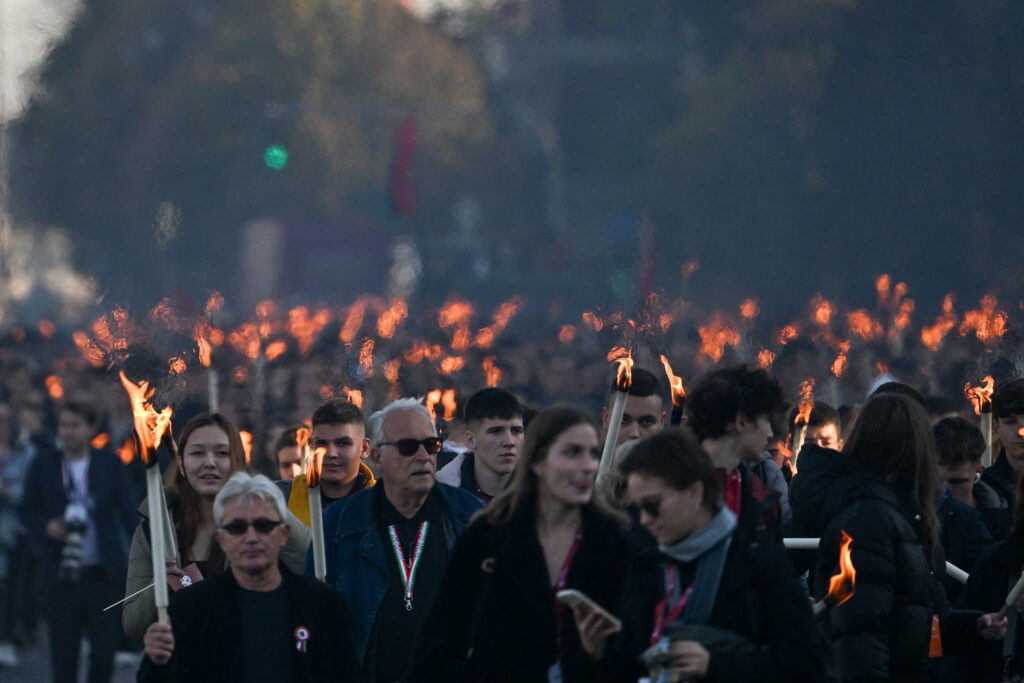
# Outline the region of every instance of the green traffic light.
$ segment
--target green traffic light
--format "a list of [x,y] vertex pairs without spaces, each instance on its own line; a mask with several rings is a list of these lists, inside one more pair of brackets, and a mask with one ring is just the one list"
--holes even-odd
[[276,170],[283,170],[289,161],[289,154],[286,148],[280,145],[271,145],[264,151],[264,163],[270,168]]

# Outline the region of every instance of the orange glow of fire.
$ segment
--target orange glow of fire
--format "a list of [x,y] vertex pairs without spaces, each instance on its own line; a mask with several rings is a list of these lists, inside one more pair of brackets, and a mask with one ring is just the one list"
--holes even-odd
[[406,302],[402,299],[398,298],[392,300],[387,308],[379,314],[377,321],[377,333],[379,337],[389,339],[393,337],[397,329],[406,319],[408,315],[408,310]]
[[152,308],[149,313],[150,319],[159,324],[166,329],[171,330],[177,330],[182,328],[179,314],[172,305],[169,299],[165,298]]
[[101,432],[94,437],[90,442],[90,446],[95,449],[100,450],[105,449],[109,444],[111,439],[109,433]]
[[339,340],[345,344],[350,344],[355,338],[362,326],[367,307],[371,300],[367,297],[360,297],[350,306],[341,330],[339,334]]
[[208,316],[219,311],[223,308],[224,302],[224,297],[217,291],[210,292],[210,294],[205,305],[205,311]]
[[401,361],[396,359],[386,362],[383,367],[384,377],[390,382],[394,383],[398,381]]
[[770,369],[777,357],[777,354],[768,349],[762,349],[758,354],[758,364],[761,369]]
[[465,358],[461,356],[447,356],[441,360],[439,368],[440,374],[447,376],[464,368],[466,364]]
[[969,332],[974,331],[978,339],[984,343],[988,344],[1002,337],[1006,330],[1007,314],[1003,311],[997,309],[998,303],[996,297],[992,295],[987,295],[982,298],[979,309],[966,312],[960,325],[959,332],[961,336],[966,336]]
[[843,375],[848,366],[848,354],[851,345],[849,341],[844,341],[840,343],[839,352],[831,367],[832,373],[838,378]]
[[185,360],[177,356],[175,356],[168,359],[168,368],[169,374],[174,375],[182,374],[188,370]]
[[243,384],[247,380],[248,376],[248,369],[243,366],[236,366],[232,371],[232,378],[235,383],[239,384]]
[[794,420],[794,425],[807,425],[809,422],[814,402],[814,395],[815,379],[809,378],[801,382],[800,389],[800,401],[797,414]]
[[484,372],[485,378],[485,382],[488,387],[496,387],[501,381],[503,375],[502,370],[495,365],[495,356],[491,356],[483,359],[481,366]]
[[[634,362],[631,356],[631,351],[620,347],[615,347],[609,352],[608,357],[609,362],[613,361],[618,363],[618,367],[616,373],[616,387],[618,391],[627,391],[631,385],[632,377],[632,369]],[[625,356],[620,352],[625,351]]]
[[681,277],[685,280],[689,279],[693,275],[700,269],[701,264],[699,259],[694,258],[682,264],[680,269]]
[[412,346],[403,356],[406,362],[411,365],[415,365],[425,360],[439,360],[443,354],[440,345],[430,345],[420,339],[413,342]]
[[455,416],[457,408],[454,389],[447,389],[442,393],[441,404],[444,408],[444,420],[449,421],[453,420]]
[[714,362],[718,362],[722,358],[726,346],[738,346],[741,342],[741,337],[739,331],[729,323],[722,314],[716,313],[707,324],[698,328],[698,332],[701,340],[700,353]]
[[150,388],[149,383],[144,380],[136,384],[130,381],[122,370],[119,374],[123,386],[128,394],[132,408],[134,427],[141,449],[143,460],[147,467],[156,464],[156,453],[165,434],[169,433],[173,410],[170,405],[157,412],[151,402],[155,390]]
[[245,462],[247,465],[251,463],[253,444],[253,436],[251,432],[244,430],[240,430],[239,434],[243,447]]
[[741,303],[740,308],[740,315],[744,320],[751,321],[759,315],[759,305],[757,300],[753,298],[748,298]]
[[325,401],[329,400],[334,397],[334,393],[333,388],[328,385],[322,385],[318,391],[318,393],[322,400]]
[[54,401],[58,401],[64,398],[65,394],[61,379],[55,375],[49,375],[44,381],[49,395]]
[[875,364],[875,370],[876,376],[880,376],[884,375],[889,372],[889,368],[888,364],[883,361],[877,361]]
[[364,404],[362,391],[356,389],[352,389],[345,386],[344,390],[346,393],[346,399],[352,404],[361,409],[362,409]]
[[241,325],[230,333],[228,337],[229,344],[239,352],[251,360],[256,360],[260,352],[261,341],[257,326],[253,323],[249,322]]
[[825,597],[826,602],[831,606],[840,605],[853,597],[855,588],[855,569],[852,562],[852,545],[853,539],[843,529],[842,538],[839,549],[839,564],[840,572],[830,578],[829,589]]
[[777,340],[780,345],[786,345],[786,344],[799,336],[799,332],[797,326],[792,324],[781,329],[778,335]]
[[462,325],[455,328],[455,331],[452,337],[451,346],[452,350],[463,351],[469,349],[470,345],[470,331],[468,326]]
[[492,325],[482,328],[478,333],[474,341],[474,345],[480,348],[490,348],[497,336],[501,334],[515,315],[521,310],[525,302],[522,297],[515,296],[502,303],[494,313]]
[[658,317],[658,326],[661,332],[667,332],[677,319],[677,314],[670,312],[660,313]]
[[811,313],[811,319],[814,324],[823,328],[829,326],[834,312],[834,307],[832,303],[819,294],[810,301]]
[[686,393],[682,377],[675,375],[668,359],[665,355],[660,355],[660,359],[662,363],[670,385],[672,401],[673,405],[677,407],[685,404]]
[[106,366],[106,353],[96,345],[86,332],[79,331],[75,331],[72,336],[73,341],[86,359],[93,367],[100,368]]
[[558,334],[559,342],[563,345],[568,345],[572,343],[576,336],[576,327],[570,324],[566,324],[561,327]]
[[209,325],[204,323],[196,324],[195,333],[195,338],[200,364],[205,367],[210,367],[212,360],[212,346],[208,338]]
[[298,306],[289,311],[287,324],[289,333],[296,339],[299,352],[303,357],[307,355],[319,334],[326,325],[330,323],[332,316],[328,309],[321,309],[312,315],[306,306]]
[[468,302],[462,299],[452,298],[447,301],[440,309],[438,315],[438,325],[443,328],[447,328],[467,324],[475,311],[474,307]]
[[38,332],[45,338],[51,338],[54,336],[56,329],[54,324],[49,319],[41,319],[38,324]]
[[286,342],[282,340],[276,340],[268,345],[264,353],[267,361],[271,362],[283,356],[288,351],[288,346]]
[[879,338],[883,335],[883,330],[880,322],[872,317],[870,313],[864,309],[858,309],[847,314],[847,324],[851,332],[865,341],[871,341]]
[[117,450],[118,456],[122,463],[126,465],[130,464],[135,459],[136,455],[135,440],[129,435]]
[[983,413],[991,412],[992,408],[991,400],[994,392],[994,380],[992,376],[986,376],[982,381],[981,385],[973,387],[968,383],[965,384],[964,389],[965,396],[972,404],[975,414],[979,415]]
[[374,372],[374,358],[373,358],[375,343],[374,339],[366,339],[361,346],[359,356],[359,362],[364,372],[368,376],[372,376]]
[[952,294],[947,294],[944,299],[941,313],[936,319],[933,325],[922,329],[920,337],[923,344],[931,351],[937,351],[947,334],[957,326],[958,317],[954,310],[954,298]]
[[1023,439],[1024,439],[1024,428],[1022,428],[1018,430],[1017,434]]
[[903,331],[907,329],[911,322],[911,316],[915,309],[915,304],[913,299],[906,298],[900,301],[899,307],[894,319],[894,325],[896,330]]
[[436,413],[435,408],[441,401],[443,393],[440,389],[434,389],[426,394],[425,405],[431,416],[432,420],[436,420]]
[[882,274],[876,279],[875,286],[879,302],[881,305],[885,305],[889,302],[889,298],[892,282],[891,276],[887,274]]
[[595,332],[600,332],[604,326],[604,322],[600,317],[593,313],[588,311],[583,313],[581,317],[583,323],[589,327]]

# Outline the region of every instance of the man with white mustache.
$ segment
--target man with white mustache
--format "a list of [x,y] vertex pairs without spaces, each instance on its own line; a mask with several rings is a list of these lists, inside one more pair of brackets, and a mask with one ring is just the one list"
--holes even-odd
[[[325,512],[324,525],[328,583],[338,586],[347,598],[352,642],[361,665],[378,683],[402,681],[412,663],[412,645],[438,587],[454,543],[482,502],[467,491],[436,482],[437,455],[442,445],[430,414],[419,399],[405,398],[393,402],[367,419],[372,444],[370,458],[379,477],[378,485],[339,500]],[[307,575],[312,575],[312,556],[307,560]]]

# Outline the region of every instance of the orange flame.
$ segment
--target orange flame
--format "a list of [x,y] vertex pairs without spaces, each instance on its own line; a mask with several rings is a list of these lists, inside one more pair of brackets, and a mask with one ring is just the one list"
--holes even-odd
[[701,341],[700,352],[714,362],[718,362],[724,354],[724,350],[727,345],[735,347],[741,343],[741,337],[739,331],[730,325],[722,314],[716,313],[707,325],[699,327],[698,331]]
[[388,339],[393,337],[396,331],[398,326],[404,322],[408,315],[408,310],[406,302],[400,298],[391,300],[389,307],[379,314],[377,322],[377,332],[379,337]]
[[136,457],[135,439],[129,435],[123,442],[117,451],[118,456],[122,463],[126,465],[130,464]]
[[780,330],[777,340],[780,345],[785,345],[790,341],[798,337],[799,335],[798,329],[796,325],[792,324],[785,327]]
[[204,323],[196,324],[195,333],[195,339],[198,352],[199,360],[202,366],[207,367],[211,367],[212,357],[212,345],[208,339],[209,325]]
[[503,374],[500,368],[495,365],[495,357],[491,356],[486,358],[482,361],[482,368],[484,372],[486,385],[489,387],[496,387],[501,381]]
[[318,486],[321,478],[322,472],[323,459],[326,454],[326,448],[320,447],[313,449],[309,447],[309,439],[311,435],[311,431],[305,427],[301,427],[296,430],[296,444],[305,454],[304,459],[304,463],[307,485],[312,488]]
[[287,343],[282,340],[277,340],[268,345],[265,351],[265,357],[268,362],[271,362],[284,355],[288,349]]
[[972,329],[980,341],[987,344],[1002,337],[1006,330],[1007,314],[1003,311],[997,310],[998,300],[992,295],[987,295],[982,298],[979,310],[969,311],[965,313],[959,329],[960,336],[966,336]]
[[896,330],[903,331],[909,327],[911,320],[911,315],[915,309],[915,304],[913,299],[908,298],[901,301],[897,312],[894,318],[894,325]]
[[576,336],[576,327],[570,324],[566,324],[561,327],[558,334],[559,342],[563,345],[568,345],[572,343]]
[[122,370],[119,374],[123,386],[128,394],[132,409],[135,432],[141,448],[143,460],[147,467],[157,463],[156,453],[165,434],[169,432],[173,411],[172,407],[168,406],[157,412],[150,401],[156,390],[149,388],[149,383],[144,380],[136,384],[132,383]]
[[411,365],[415,365],[424,360],[439,360],[443,354],[440,345],[429,345],[420,339],[413,342],[412,346],[404,355],[405,361]]
[[54,336],[56,329],[54,323],[47,319],[43,319],[39,321],[37,328],[40,334],[45,338],[51,338]]
[[994,379],[990,376],[986,376],[983,380],[981,385],[973,387],[967,382],[964,387],[965,396],[972,404],[975,414],[979,414],[991,412],[992,408],[991,398],[994,392]]
[[80,351],[93,367],[100,368],[106,364],[106,354],[92,340],[87,333],[80,331],[75,331],[72,336],[74,342]]
[[851,345],[849,341],[842,341],[839,346],[839,352],[831,367],[831,371],[837,378],[842,377],[848,365],[848,354]]
[[334,392],[331,386],[327,385],[322,385],[318,391],[319,395],[323,401],[328,401],[334,397]]
[[748,298],[741,303],[740,310],[740,316],[745,320],[752,321],[759,313],[759,305],[757,300],[753,298]]
[[359,297],[350,307],[339,335],[339,340],[348,345],[353,341],[362,325],[367,307],[370,302],[369,297]]
[[493,325],[480,329],[473,344],[480,348],[490,348],[497,336],[501,334],[515,315],[520,311],[524,304],[522,297],[513,296],[498,307],[493,316]]
[[823,328],[830,325],[832,317],[834,311],[833,304],[819,294],[812,299],[810,304],[812,309],[811,319],[814,324]]
[[239,434],[243,447],[245,462],[247,465],[251,463],[253,444],[253,436],[251,432],[244,430],[240,430]]
[[661,354],[660,359],[663,364],[670,386],[673,406],[682,406],[685,402],[686,394],[683,380],[681,377],[674,374],[668,358]]
[[768,349],[762,349],[758,355],[758,364],[761,369],[770,369],[777,357],[777,354]]
[[887,274],[882,274],[876,279],[875,286],[878,297],[879,303],[883,305],[888,303],[892,283],[891,276]]
[[390,382],[394,383],[398,381],[399,377],[399,372],[401,364],[401,361],[396,359],[385,363],[383,369],[385,378]]
[[261,343],[261,339],[256,324],[249,322],[241,325],[229,334],[228,339],[229,343],[239,352],[251,360],[256,360],[259,355]]
[[618,366],[616,376],[616,387],[618,391],[626,392],[630,388],[632,377],[632,369],[634,362],[631,356],[631,351],[622,347],[615,347],[608,353],[608,362],[617,362]]
[[794,421],[794,425],[807,425],[809,422],[814,402],[814,398],[813,394],[815,385],[815,381],[812,377],[801,382],[800,389],[800,401],[797,414]]
[[880,338],[883,332],[880,322],[873,318],[866,309],[860,309],[847,313],[847,323],[851,332],[865,341],[870,341]]
[[443,393],[440,389],[436,389],[429,392],[426,396],[425,405],[431,416],[432,420],[436,420],[436,414],[435,407],[441,402]]
[[303,357],[309,352],[317,337],[325,326],[330,323],[332,315],[328,309],[321,309],[311,316],[308,308],[304,306],[299,306],[290,310],[288,314],[288,332],[296,339],[300,353]]
[[604,322],[600,317],[593,313],[588,311],[583,313],[581,317],[582,321],[595,332],[600,332],[604,326]]
[[45,378],[45,384],[49,395],[54,401],[58,401],[64,398],[65,392],[60,378],[55,375],[51,375]]
[[111,439],[109,434],[105,432],[102,432],[98,434],[91,440],[90,445],[93,449],[101,450],[106,448],[109,444]]
[[447,376],[464,368],[466,364],[465,358],[461,356],[448,356],[442,359],[439,370],[441,374]]
[[224,303],[224,298],[218,291],[212,291],[208,297],[205,307],[205,311],[207,315],[220,311],[223,307]]
[[455,416],[457,408],[454,389],[448,389],[443,392],[441,399],[441,404],[444,408],[444,418],[447,422],[453,420]]
[[452,298],[445,303],[439,311],[438,318],[438,325],[443,328],[452,327],[458,325],[467,324],[475,311],[472,305],[467,301],[455,298]]
[[830,578],[829,589],[824,599],[830,606],[840,605],[853,597],[855,588],[855,569],[852,562],[852,538],[842,529],[842,538],[839,549],[839,562],[840,572]]
[[376,342],[372,339],[366,339],[361,346],[359,357],[360,364],[364,372],[367,376],[371,376],[374,371],[374,364],[373,355]]
[[183,358],[175,356],[168,359],[168,364],[169,374],[174,375],[182,374],[187,371],[187,364]]
[[923,344],[932,351],[937,351],[939,347],[948,333],[957,326],[958,317],[954,311],[954,298],[952,294],[947,294],[944,299],[942,308],[942,312],[936,319],[933,325],[922,329],[920,337]]
[[344,389],[346,393],[346,399],[352,404],[361,409],[363,408],[363,395],[362,391],[355,389],[351,389],[346,386]]

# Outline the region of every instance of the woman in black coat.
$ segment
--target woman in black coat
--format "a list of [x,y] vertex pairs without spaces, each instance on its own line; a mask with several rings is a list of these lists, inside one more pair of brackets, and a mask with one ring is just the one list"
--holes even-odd
[[[602,658],[603,680],[633,682],[651,670],[652,680],[674,680],[674,674],[709,681],[740,681],[817,682],[833,680],[826,645],[815,627],[810,607],[782,547],[756,542],[737,530],[735,515],[721,503],[721,485],[710,460],[691,433],[675,428],[638,441],[621,466],[634,512],[659,545],[646,550],[631,564],[621,600],[622,632],[605,643],[607,628],[599,614],[581,608],[576,615],[589,653]],[[639,657],[646,649],[654,667],[640,665]]]
[[[856,575],[853,597],[829,610],[825,626],[831,636],[839,672],[844,681],[927,681],[930,652],[937,656],[939,643],[943,654],[962,654],[984,645],[980,637],[999,640],[1005,632],[1006,621],[995,622],[995,615],[951,610],[936,572],[938,522],[934,506],[938,481],[933,439],[927,414],[920,405],[908,397],[892,393],[875,394],[863,407],[842,452],[806,446],[791,492],[794,520],[802,534],[821,537],[812,592],[818,600],[826,594],[830,577],[838,571],[839,542],[844,531],[852,538],[852,561]],[[933,642],[933,620],[937,616],[941,641]]]
[[555,680],[577,683],[599,680],[599,666],[582,650],[571,610],[556,600],[555,592],[568,588],[577,589],[604,606],[616,605],[629,554],[623,521],[600,505],[593,495],[601,449],[596,428],[588,415],[574,408],[555,406],[541,411],[529,424],[522,456],[509,489],[499,495],[460,537],[416,646],[416,663],[406,683],[440,682],[539,683]]

